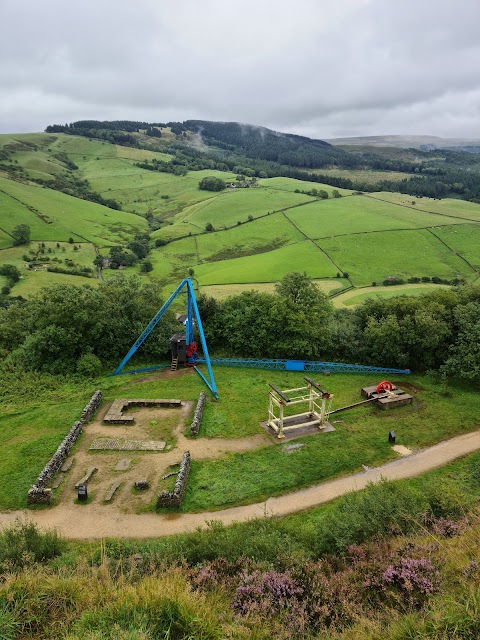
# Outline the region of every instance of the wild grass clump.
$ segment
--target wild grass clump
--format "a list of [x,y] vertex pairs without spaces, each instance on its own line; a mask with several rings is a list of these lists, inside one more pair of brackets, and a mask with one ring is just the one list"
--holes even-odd
[[65,546],[64,543],[55,531],[40,532],[34,523],[17,521],[15,525],[5,529],[0,534],[0,570],[5,571],[17,570],[35,563],[43,562],[52,559],[61,554]]
[[466,491],[459,483],[446,477],[425,482],[420,487],[407,482],[382,481],[371,485],[364,491],[345,495],[316,525],[316,553],[320,556],[326,553],[334,553],[343,552],[349,545],[362,543],[370,539],[410,533],[421,530],[427,526],[435,528],[440,535],[454,535],[459,525],[454,522],[461,517],[473,506],[474,496]]

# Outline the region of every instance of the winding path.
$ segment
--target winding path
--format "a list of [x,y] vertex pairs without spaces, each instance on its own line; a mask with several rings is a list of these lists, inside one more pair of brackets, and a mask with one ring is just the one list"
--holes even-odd
[[112,513],[107,506],[66,504],[40,511],[17,511],[0,513],[0,527],[11,525],[19,517],[37,523],[41,529],[54,528],[62,535],[71,539],[99,539],[108,537],[125,538],[150,538],[192,531],[212,520],[221,521],[224,525],[265,516],[282,516],[307,509],[322,504],[347,493],[365,488],[369,482],[376,482],[383,478],[393,480],[413,477],[480,449],[480,430],[445,441],[411,455],[361,473],[344,477],[281,496],[270,498],[265,502],[231,508],[214,512],[179,514],[132,514]]

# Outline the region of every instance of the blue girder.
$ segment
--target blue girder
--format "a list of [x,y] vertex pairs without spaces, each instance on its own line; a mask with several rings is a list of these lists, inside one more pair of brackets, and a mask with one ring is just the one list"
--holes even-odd
[[[187,304],[187,319],[185,328],[186,332],[187,344],[192,344],[194,337],[194,327],[193,318],[195,315],[204,357],[201,362],[206,363],[209,376],[208,380],[199,369],[195,365],[194,368],[210,390],[216,399],[218,395],[202,324],[196,300],[193,285],[189,277],[183,280],[155,315],[141,334],[132,346],[122,361],[112,375],[131,373],[145,372],[163,368],[167,368],[163,365],[155,366],[127,371],[123,371],[123,368],[152,332],[185,285],[186,286],[188,295]],[[200,361],[195,355],[188,358],[189,364],[194,365]]]
[[[261,369],[271,369],[275,370],[327,372],[331,371],[344,372],[375,372],[387,374],[411,374],[410,369],[401,369],[380,367],[333,362],[316,362],[296,360],[272,359],[241,359],[219,358],[212,358],[211,365]],[[201,357],[197,362],[201,363],[205,361]]]

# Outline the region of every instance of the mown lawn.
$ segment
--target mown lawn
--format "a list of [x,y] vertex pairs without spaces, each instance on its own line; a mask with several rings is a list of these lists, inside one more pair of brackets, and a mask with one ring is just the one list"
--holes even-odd
[[[478,427],[478,393],[474,390],[452,386],[437,386],[432,378],[417,376],[405,377],[397,376],[392,379],[400,386],[413,384],[418,391],[413,405],[384,413],[373,407],[361,407],[335,416],[335,432],[297,439],[306,446],[290,455],[283,452],[282,445],[272,440],[271,444],[251,452],[229,455],[219,460],[193,461],[191,476],[183,510],[214,510],[230,505],[256,501],[340,475],[361,470],[363,465],[372,466],[396,457],[388,444],[388,431],[395,429],[398,443],[411,447],[423,447]],[[183,370],[175,379],[165,374],[138,374],[134,376],[103,377],[91,383],[27,374],[22,378],[1,381],[3,408],[0,420],[0,443],[3,453],[0,463],[0,509],[21,508],[26,505],[26,492],[65,435],[96,388],[103,388],[106,400],[122,397],[173,397],[195,401],[204,386],[199,376],[191,370]],[[210,392],[200,433],[201,438],[235,438],[264,433],[259,423],[267,418],[269,382],[282,389],[303,386],[303,373],[216,367],[214,372],[220,398],[213,402]],[[333,374],[328,377],[313,373],[313,378],[334,395],[334,408],[360,400],[360,387],[380,381],[379,374]]]
[[[241,454],[232,454],[220,460],[206,461],[193,461],[191,475],[185,500],[182,511],[197,511],[219,509],[237,504],[261,501],[271,496],[287,492],[348,473],[362,471],[362,465],[374,466],[398,457],[388,444],[388,432],[395,429],[398,443],[414,449],[427,446],[444,439],[478,428],[478,395],[475,390],[439,387],[428,377],[398,378],[394,380],[400,387],[402,382],[418,385],[413,405],[386,412],[370,407],[360,407],[331,418],[340,420],[335,432],[300,438],[294,441],[305,445],[302,449],[288,454],[277,444]],[[360,400],[360,387],[381,379],[375,374],[362,376],[350,374],[338,374],[320,380],[323,386],[335,394],[334,407],[343,406],[345,402]],[[266,416],[266,390],[263,391],[264,404],[262,405],[257,385],[252,385],[249,392],[249,404],[256,404],[263,420]],[[255,372],[282,388],[286,386],[277,372]],[[207,434],[215,426],[221,428],[219,411],[214,423],[207,413],[204,429]],[[223,425],[230,421],[223,415]]]

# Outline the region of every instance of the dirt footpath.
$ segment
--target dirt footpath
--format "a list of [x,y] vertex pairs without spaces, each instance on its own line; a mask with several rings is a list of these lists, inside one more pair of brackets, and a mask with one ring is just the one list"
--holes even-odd
[[216,520],[226,524],[269,515],[280,516],[303,510],[329,501],[346,493],[363,489],[368,483],[378,481],[383,478],[392,480],[413,477],[472,452],[480,449],[480,430],[456,437],[409,456],[367,471],[321,484],[285,495],[269,499],[265,502],[237,507],[220,511],[194,514],[126,514],[110,510],[108,506],[64,504],[43,511],[18,511],[0,514],[0,527],[10,525],[19,517],[35,522],[43,529],[54,528],[62,535],[71,539],[96,539],[108,537],[127,538],[150,538],[191,531],[211,520]]

